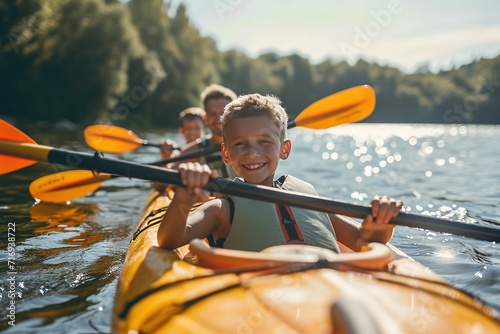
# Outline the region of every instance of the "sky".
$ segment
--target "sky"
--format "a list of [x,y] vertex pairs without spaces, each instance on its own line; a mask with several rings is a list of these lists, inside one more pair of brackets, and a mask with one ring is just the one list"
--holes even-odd
[[359,58],[398,68],[409,74],[425,64],[434,72],[459,66],[480,58],[491,58],[500,54],[500,0],[433,0],[238,0],[172,0],[173,7],[180,2],[185,3],[192,23],[205,36],[212,37],[220,50],[238,49],[250,56],[255,57],[265,52],[275,52],[281,55],[298,54],[308,58],[314,64],[330,58],[336,61],[346,60],[353,65]]

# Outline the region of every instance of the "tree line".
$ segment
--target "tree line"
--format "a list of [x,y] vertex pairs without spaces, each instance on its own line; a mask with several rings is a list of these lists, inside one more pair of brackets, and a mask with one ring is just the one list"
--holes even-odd
[[114,0],[25,0],[0,2],[0,66],[1,80],[0,99],[1,103],[0,116],[15,120],[22,124],[50,124],[65,119],[81,126],[97,122],[138,127],[177,127],[178,113],[186,107],[199,106],[199,93],[210,83],[218,83],[231,88],[238,94],[252,93],[275,94],[281,98],[289,114],[295,115],[308,105],[325,96],[350,87],[365,84],[371,85],[376,90],[377,104],[374,112],[365,122],[449,123],[473,123],[500,124],[500,56],[492,59],[480,59],[452,70],[433,73],[424,68],[410,75],[395,68],[361,60],[353,65],[343,61],[328,60],[314,65],[307,58],[294,54],[284,56],[268,53],[252,58],[237,50],[221,52],[213,39],[202,35],[191,22],[183,4],[173,9],[168,1],[156,0],[132,0],[125,2]]

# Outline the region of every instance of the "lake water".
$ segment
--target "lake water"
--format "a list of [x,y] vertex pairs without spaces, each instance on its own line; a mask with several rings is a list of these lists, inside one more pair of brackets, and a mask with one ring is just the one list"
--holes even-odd
[[[96,194],[62,205],[35,203],[28,193],[29,183],[39,177],[60,171],[65,168],[41,163],[0,177],[0,329],[7,333],[106,333],[110,331],[110,321],[115,288],[133,228],[150,191],[150,183],[143,181],[118,178],[104,182]],[[278,174],[292,174],[315,185],[320,195],[367,206],[373,195],[384,194],[404,201],[406,211],[478,224],[500,227],[500,126],[351,124],[319,132],[298,128],[288,131],[293,144],[291,157],[280,164]],[[391,243],[422,263],[457,287],[468,291],[500,311],[500,250],[498,244],[419,229],[397,226]],[[90,152],[80,133],[29,133],[38,143],[61,148]],[[117,158],[142,162],[158,160],[158,149],[147,147],[121,155]],[[8,273],[8,227],[15,227],[15,274]],[[9,326],[10,285],[15,280],[15,326]],[[156,132],[140,135],[156,143],[161,137]],[[165,134],[169,138],[180,139],[174,132]]]

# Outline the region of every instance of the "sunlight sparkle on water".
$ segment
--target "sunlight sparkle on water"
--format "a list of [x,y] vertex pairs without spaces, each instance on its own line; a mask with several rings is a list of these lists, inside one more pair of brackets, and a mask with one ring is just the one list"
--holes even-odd
[[351,193],[351,198],[355,200],[362,201],[368,197],[369,196],[365,193],[361,193],[357,191],[355,191]]
[[477,278],[482,278],[484,273],[485,271],[486,273],[487,267],[485,266],[483,266],[481,270],[475,273],[474,276],[479,277]]
[[456,254],[449,249],[441,249],[443,250],[439,250],[433,254],[437,257],[444,258],[454,258]]
[[435,160],[435,164],[438,166],[444,166],[446,162],[446,160],[441,158]]

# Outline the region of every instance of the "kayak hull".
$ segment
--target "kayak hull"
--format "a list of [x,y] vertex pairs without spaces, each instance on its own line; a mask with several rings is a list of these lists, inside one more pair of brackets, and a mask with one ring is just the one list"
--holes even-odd
[[126,256],[116,293],[112,325],[115,333],[372,333],[436,333],[441,332],[466,333],[500,333],[500,324],[497,313],[477,299],[448,285],[444,280],[396,249],[371,243],[365,252],[334,255],[323,253],[317,256],[309,250],[303,251],[300,246],[278,248],[267,253],[242,252],[207,248],[201,240],[172,251],[157,248],[157,228],[169,199],[154,192],[149,199]]

